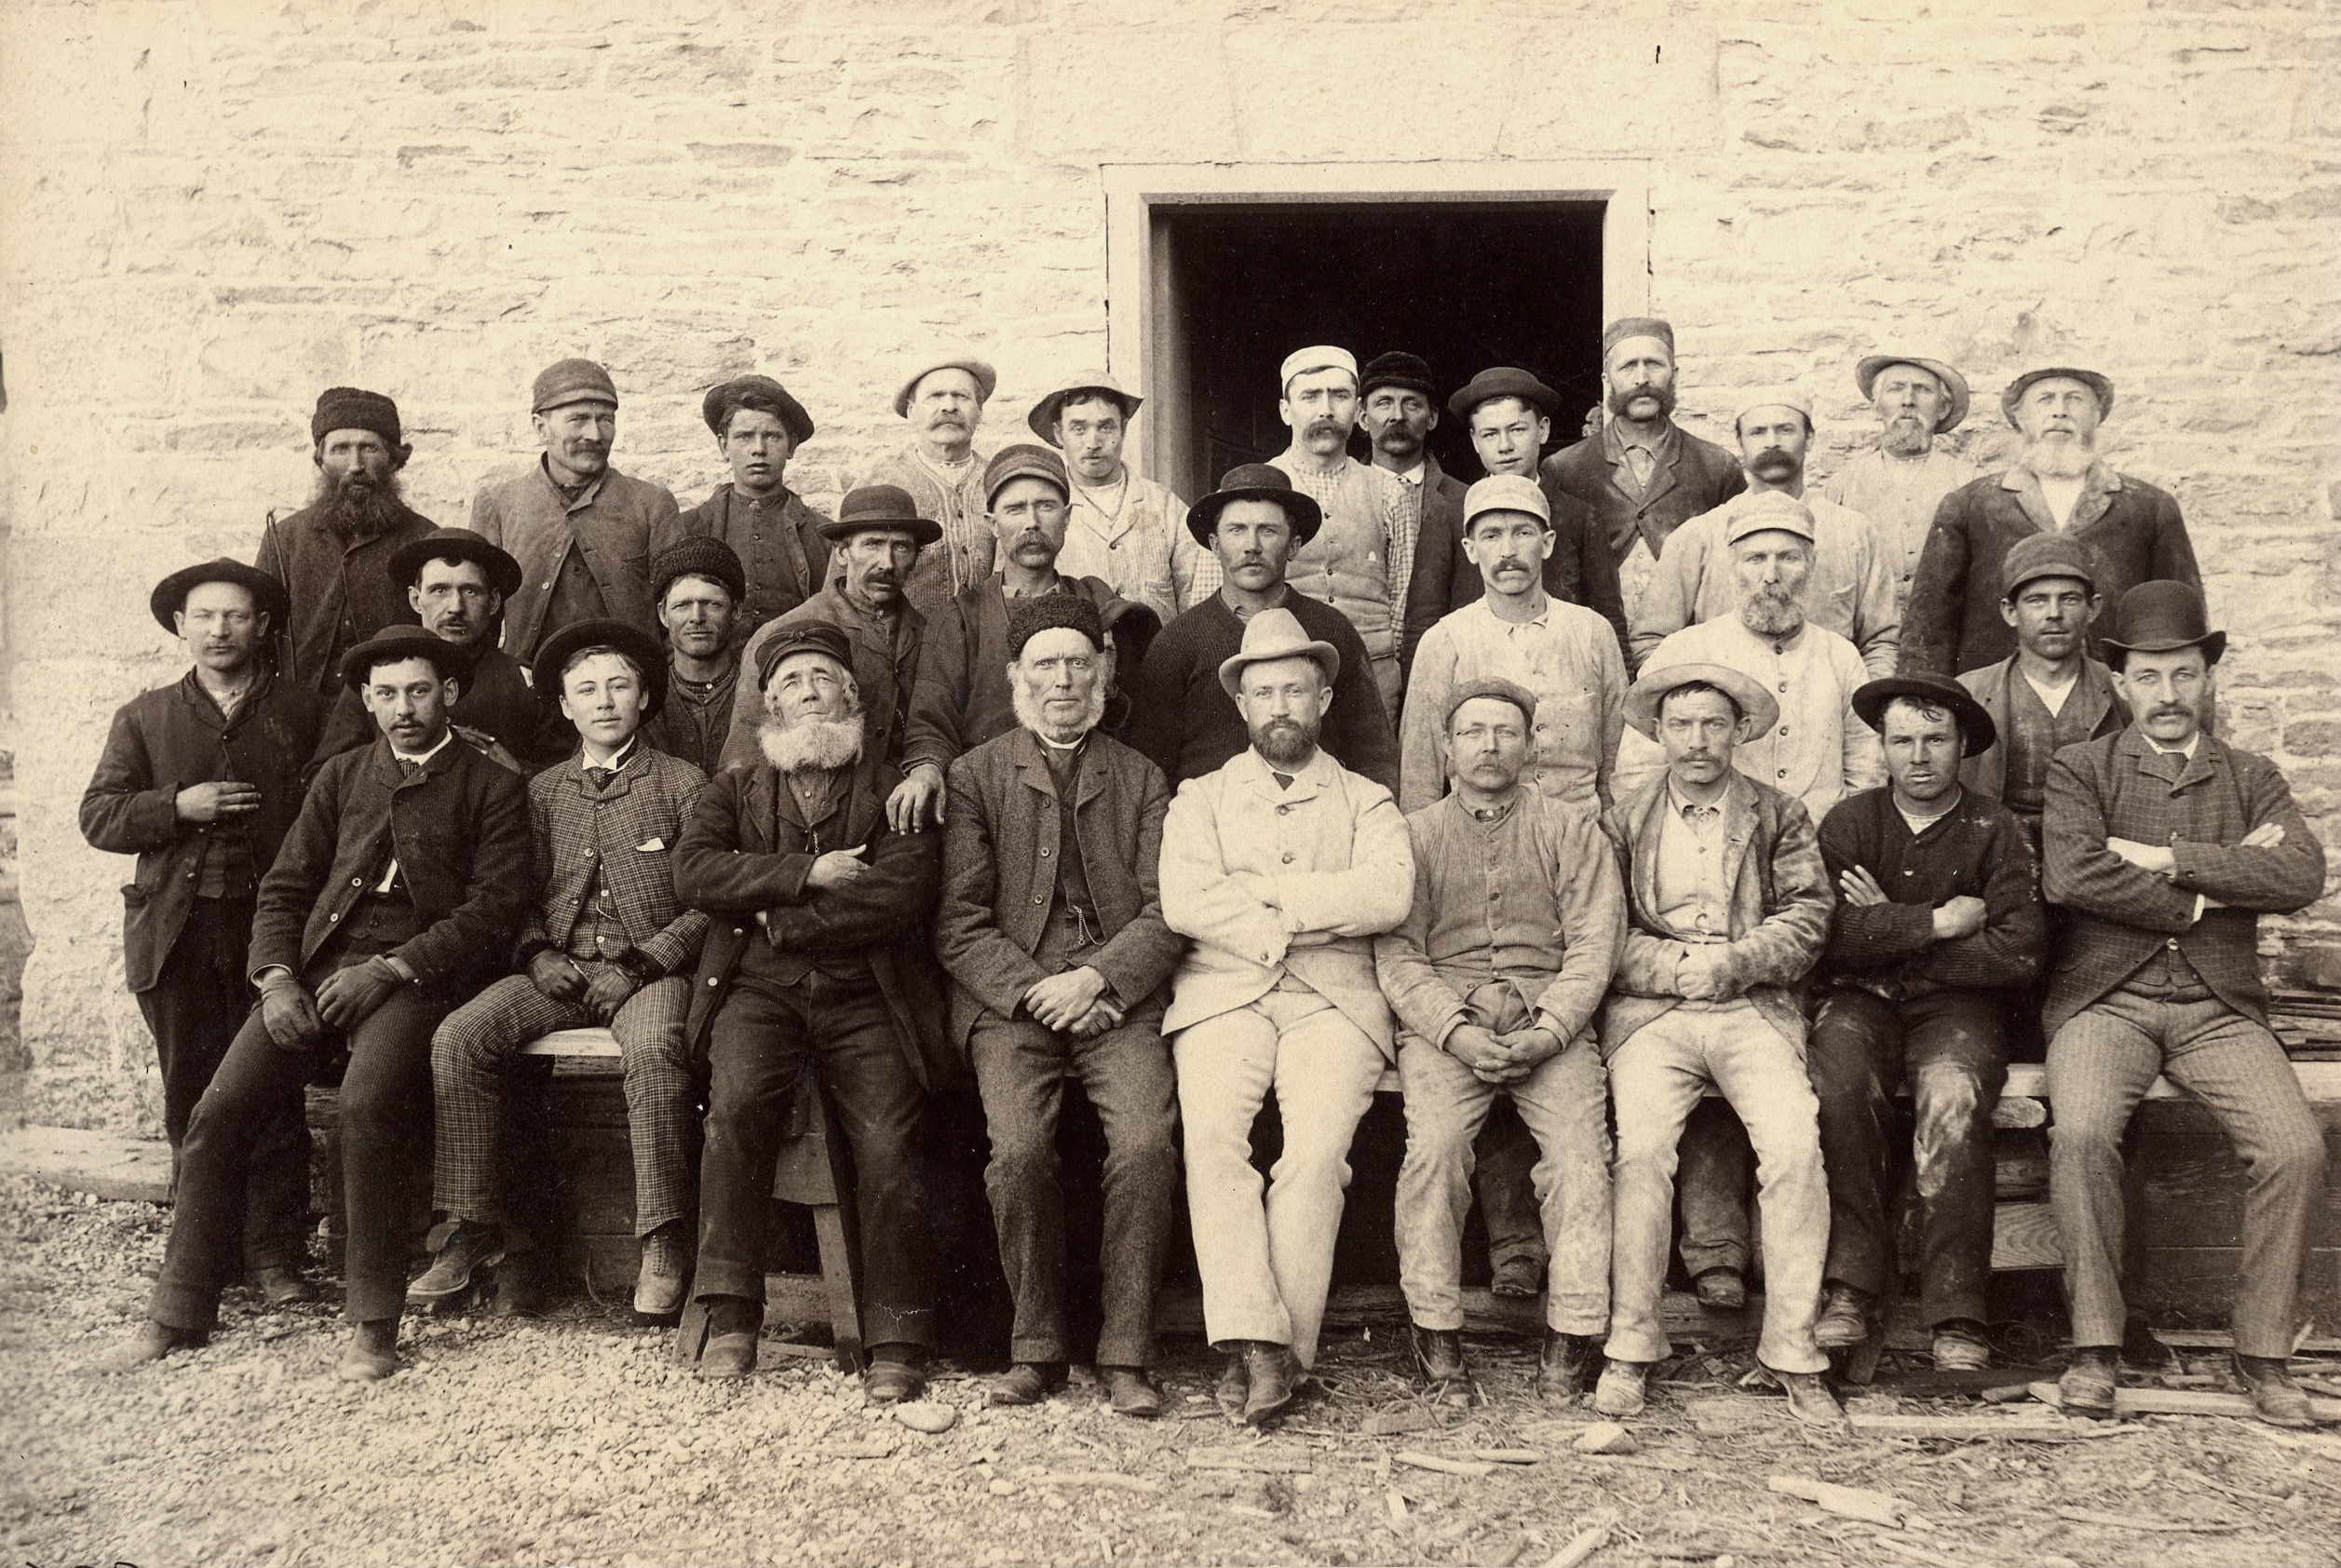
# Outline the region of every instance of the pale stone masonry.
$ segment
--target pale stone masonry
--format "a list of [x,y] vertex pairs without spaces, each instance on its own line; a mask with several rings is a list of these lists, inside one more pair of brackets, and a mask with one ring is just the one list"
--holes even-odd
[[[126,1126],[150,1115],[151,1047],[120,981],[118,862],[83,846],[74,812],[113,707],[177,669],[144,604],[153,579],[190,559],[252,550],[267,510],[300,506],[310,483],[304,421],[320,386],[353,382],[395,395],[412,433],[411,503],[453,523],[483,477],[527,454],[529,377],[568,353],[604,359],[624,394],[616,464],[696,503],[724,475],[697,408],[712,380],[753,368],[784,379],[821,426],[790,476],[819,506],[903,433],[888,404],[902,360],[932,343],[976,345],[1002,372],[979,445],[1016,439],[1034,399],[1109,356],[1108,165],[1634,160],[1648,171],[1649,212],[1611,211],[1647,231],[1648,273],[1635,304],[1672,317],[1684,345],[1687,423],[1719,439],[1737,389],[1795,378],[1819,399],[1821,477],[1868,436],[1851,365],[1880,344],[1945,345],[1979,393],[1960,446],[1988,468],[2009,452],[1996,393],[2023,365],[2066,359],[2104,369],[2121,387],[2107,439],[2118,465],[2177,493],[2235,652],[2225,678],[2228,733],[2280,761],[2329,844],[2341,841],[2341,24],[2326,3],[2098,5],[2049,16],[2022,0],[1933,7],[1857,3],[1759,17],[1747,6],[1500,0],[804,0],[784,6],[406,3],[320,9],[217,0],[14,0],[0,14],[0,331],[7,377],[7,562],[25,912],[35,938],[22,1022],[34,1070],[0,1092],[0,1115]],[[2267,930],[2277,975],[2341,984],[2341,911],[2332,898]]]

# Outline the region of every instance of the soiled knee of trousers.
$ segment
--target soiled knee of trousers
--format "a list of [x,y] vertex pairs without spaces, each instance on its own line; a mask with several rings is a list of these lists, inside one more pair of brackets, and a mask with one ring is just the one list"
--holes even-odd
[[1949,1160],[1962,1146],[1979,1135],[1988,1141],[1988,1132],[1976,1127],[1982,1098],[1982,1087],[1970,1072],[1952,1065],[1931,1065],[1921,1070],[1914,1086],[1916,1115],[1914,1137],[1914,1163],[1916,1183],[1922,1195],[1934,1196],[1944,1190]]

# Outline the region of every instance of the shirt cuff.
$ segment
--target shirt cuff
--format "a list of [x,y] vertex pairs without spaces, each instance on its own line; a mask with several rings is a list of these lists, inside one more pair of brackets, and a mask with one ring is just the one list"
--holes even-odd
[[2193,910],[2190,919],[2190,925],[2199,923],[2206,912],[2207,899],[2205,894],[2199,893],[2195,895]]

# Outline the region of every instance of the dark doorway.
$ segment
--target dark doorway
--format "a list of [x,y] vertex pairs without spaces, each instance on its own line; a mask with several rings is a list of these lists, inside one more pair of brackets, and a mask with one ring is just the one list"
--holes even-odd
[[[1428,359],[1443,398],[1482,368],[1505,363],[1530,369],[1563,394],[1563,411],[1553,430],[1555,447],[1576,439],[1584,412],[1597,402],[1604,204],[1599,202],[1416,201],[1163,206],[1154,212],[1157,352],[1156,476],[1192,498],[1227,467],[1283,451],[1288,437],[1277,412],[1277,370],[1291,349],[1319,342],[1346,345],[1363,361],[1386,350],[1405,349]],[[1466,435],[1443,412],[1432,446],[1442,466],[1468,481],[1481,473]]]

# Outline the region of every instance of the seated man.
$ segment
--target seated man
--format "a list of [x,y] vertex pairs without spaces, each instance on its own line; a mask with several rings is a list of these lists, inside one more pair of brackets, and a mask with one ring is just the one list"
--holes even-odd
[[1834,1427],[1842,1411],[1820,1375],[1828,1362],[1813,1339],[1828,1233],[1828,1192],[1819,1140],[1817,1102],[1806,1075],[1803,983],[1826,942],[1831,898],[1813,825],[1800,802],[1734,769],[1736,747],[1778,724],[1780,711],[1764,686],[1725,666],[1688,663],[1646,669],[1628,696],[1627,720],[1665,750],[1665,771],[1617,802],[1605,819],[1625,870],[1631,926],[1601,1030],[1617,1115],[1612,1327],[1594,1408],[1615,1417],[1641,1412],[1650,1368],[1671,1352],[1660,1315],[1678,1143],[1690,1111],[1712,1083],[1746,1125],[1759,1160],[1759,1198],[1767,1289],[1757,1358],[1783,1386],[1797,1420]]
[[408,1196],[429,1137],[414,1110],[428,1103],[430,1035],[440,1021],[500,970],[525,912],[530,852],[525,785],[513,772],[453,739],[446,717],[470,659],[463,648],[413,626],[392,627],[344,656],[345,679],[361,689],[384,738],[325,763],[259,890],[249,959],[261,996],[195,1111],[186,1136],[169,1244],[143,1334],[113,1358],[118,1369],[208,1342],[221,1288],[233,1274],[253,1142],[301,1099],[325,1051],[346,1051],[339,1104],[346,1233],[346,1314],[356,1331],[339,1368],[343,1377],[373,1382],[392,1374],[409,1259]]
[[[1611,1227],[1606,1079],[1591,1025],[1618,956],[1623,932],[1623,889],[1592,811],[1554,801],[1522,784],[1539,701],[1513,682],[1490,677],[1464,683],[1447,700],[1442,748],[1455,791],[1408,816],[1415,883],[1409,916],[1375,941],[1377,978],[1403,1026],[1398,1058],[1409,1134],[1396,1197],[1396,1237],[1418,1366],[1435,1389],[1462,1391],[1461,1229],[1469,1205],[1473,1143],[1497,1095],[1512,1098],[1540,1153],[1532,1178],[1552,1269],[1536,1392],[1563,1405],[1576,1397],[1608,1324]],[[1603,644],[1617,656],[1607,626],[1587,611]]]
[[1184,944],[1162,922],[1157,873],[1169,791],[1157,768],[1098,729],[1115,662],[1101,616],[1087,597],[1058,594],[1011,601],[1004,641],[1019,726],[953,762],[936,946],[952,980],[952,1027],[973,1064],[992,1145],[986,1181],[1015,1309],[1009,1372],[991,1389],[993,1405],[1035,1404],[1062,1381],[1066,1360],[1064,1208],[1055,1143],[1063,1077],[1076,1073],[1104,1128],[1103,1318],[1095,1359],[1114,1411],[1137,1417],[1160,1413],[1161,1400],[1145,1375],[1154,1347],[1153,1307],[1174,1218],[1178,1170],[1172,1065],[1161,1036],[1162,994]]
[[[1921,1305],[1938,1371],[1975,1371],[1988,1364],[1984,1307],[1994,1226],[1993,1112],[2007,1075],[2009,1010],[2040,970],[2048,939],[2029,846],[2016,819],[2001,804],[1959,786],[1960,758],[1988,749],[1996,737],[1989,714],[1957,683],[1938,676],[1874,680],[1856,691],[1852,706],[1882,737],[1889,786],[1849,795],[1821,822],[1822,857],[1839,898],[1821,969],[1824,989],[1808,1043],[1808,1073],[1820,1104],[1820,1132],[1832,1209],[1824,1306],[1815,1335],[1823,1349],[1858,1345],[1872,1333],[1875,1302],[1893,1276],[1901,1170],[1914,1164],[1923,1216],[1920,1248]],[[1914,1105],[1915,1140],[1904,1142],[1893,1096],[1906,1080]]]
[[930,1249],[919,1179],[919,1129],[926,1095],[945,1084],[952,1056],[927,923],[940,883],[940,836],[888,831],[883,805],[900,778],[867,743],[847,633],[832,622],[782,617],[759,652],[758,671],[769,716],[759,734],[760,761],[717,774],[683,833],[674,867],[679,899],[715,916],[701,959],[685,1031],[710,1067],[695,1295],[707,1305],[709,1337],[697,1368],[703,1377],[745,1377],[756,1369],[774,1171],[791,1097],[811,1073],[839,1114],[853,1157],[859,1221],[863,1335],[873,1357],[862,1388],[873,1404],[916,1398],[935,1332]]
[[[1163,1028],[1171,1034],[1185,1139],[1190,1213],[1210,1342],[1230,1357],[1217,1394],[1229,1417],[1261,1426],[1291,1401],[1300,1373],[1313,1364],[1349,1173],[1346,1154],[1394,1047],[1391,1014],[1374,979],[1370,939],[1405,917],[1414,876],[1405,824],[1386,789],[1345,769],[1317,744],[1337,676],[1338,653],[1330,642],[1312,639],[1288,609],[1254,613],[1220,675],[1251,736],[1252,747],[1218,769],[1182,786],[1165,819],[1160,883],[1165,923],[1196,942],[1180,963]],[[1252,1162],[1251,1130],[1271,1088],[1277,1092],[1284,1142],[1265,1196]]]
[[2134,723],[2117,734],[2064,749],[2050,764],[2044,819],[2046,898],[2067,915],[2046,1003],[2052,1206],[2064,1240],[2075,1354],[2060,1384],[2064,1409],[2091,1416],[2113,1416],[2125,1312],[2120,1276],[2124,1215],[2120,1143],[2134,1111],[2158,1072],[2216,1114],[2249,1173],[2233,1318],[2234,1365],[2263,1419],[2280,1426],[2308,1426],[2308,1400],[2289,1375],[2301,1267],[2326,1199],[2324,1136],[2280,1045],[2267,1026],[2267,1000],[2258,966],[2257,916],[2300,911],[2322,893],[2325,858],[2275,765],[2204,733],[2226,633],[2210,629],[2199,588],[2160,580],[2129,589],[2103,642]]
[[589,619],[562,627],[540,645],[535,680],[582,737],[578,753],[535,777],[528,788],[538,899],[519,937],[516,973],[500,980],[439,1025],[431,1050],[436,1108],[436,1202],[451,1223],[430,1269],[407,1288],[409,1305],[434,1306],[460,1297],[477,1271],[502,1257],[501,1210],[495,1186],[496,1138],[504,1077],[525,1045],[556,1030],[607,1024],[619,1044],[635,1170],[634,1223],[643,1250],[633,1309],[653,1318],[680,1310],[687,1265],[690,1163],[697,1092],[682,1031],[691,994],[687,977],[709,923],[707,914],[681,907],[673,888],[672,854],[706,780],[695,767],[641,743],[640,731],[665,697],[665,666],[657,642],[623,622]]

